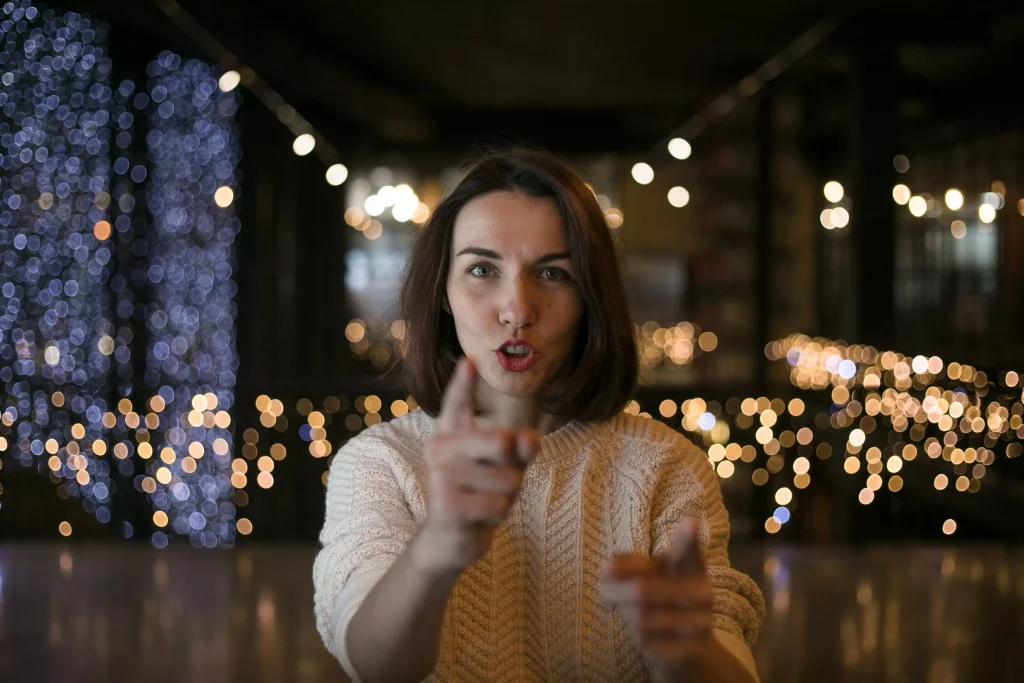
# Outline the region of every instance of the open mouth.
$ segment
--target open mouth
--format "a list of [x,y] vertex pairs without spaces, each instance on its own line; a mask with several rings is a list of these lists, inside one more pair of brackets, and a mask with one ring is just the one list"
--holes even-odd
[[533,350],[528,347],[520,345],[507,345],[500,349],[502,353],[512,358],[525,358],[531,354]]
[[508,372],[524,372],[528,370],[534,365],[538,354],[530,344],[521,340],[509,340],[495,351],[499,364]]

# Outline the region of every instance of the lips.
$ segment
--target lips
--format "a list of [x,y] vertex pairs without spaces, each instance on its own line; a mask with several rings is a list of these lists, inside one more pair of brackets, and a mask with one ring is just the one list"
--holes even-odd
[[531,344],[521,339],[508,339],[494,351],[499,364],[508,372],[524,372],[530,369],[536,360],[538,354]]

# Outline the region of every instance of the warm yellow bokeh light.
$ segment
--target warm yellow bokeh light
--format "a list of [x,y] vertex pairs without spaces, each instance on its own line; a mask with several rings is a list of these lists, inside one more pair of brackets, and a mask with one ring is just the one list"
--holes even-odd
[[348,176],[348,170],[346,166],[340,163],[337,163],[330,166],[326,171],[325,176],[328,183],[333,186],[338,186],[345,182]]
[[911,200],[911,192],[907,185],[902,184],[898,184],[893,188],[892,195],[895,202],[900,205],[905,205]]
[[639,184],[646,185],[652,182],[654,177],[654,173],[653,169],[649,164],[642,162],[638,162],[631,168],[631,174],[634,180]]
[[845,193],[842,185],[836,181],[828,181],[823,188],[823,194],[828,201],[834,203],[841,201]]
[[670,204],[674,207],[681,208],[687,205],[690,200],[690,192],[683,187],[679,186],[675,186],[669,190],[667,197]]
[[914,196],[909,200],[908,205],[911,214],[916,217],[923,217],[927,210],[927,202],[922,196]]
[[978,209],[979,218],[982,223],[989,224],[995,220],[996,216],[996,209],[992,206],[988,204],[981,204]]
[[692,153],[692,147],[688,141],[682,138],[672,138],[668,144],[668,151],[673,157],[680,160],[684,160],[690,157]]
[[792,500],[793,495],[791,490],[787,487],[782,487],[775,493],[775,500],[778,505],[788,505]]
[[219,186],[214,194],[214,200],[218,207],[225,208],[231,205],[234,200],[234,192],[232,188],[228,186]]
[[221,75],[218,81],[218,88],[226,93],[234,89],[240,82],[241,78],[239,72],[234,70],[230,70]]
[[947,207],[952,210],[958,210],[963,206],[964,202],[963,194],[958,190],[954,188],[950,188],[945,194],[944,200]]
[[306,133],[296,137],[293,143],[293,150],[296,155],[300,156],[304,156],[310,153],[315,148],[315,139],[313,135]]

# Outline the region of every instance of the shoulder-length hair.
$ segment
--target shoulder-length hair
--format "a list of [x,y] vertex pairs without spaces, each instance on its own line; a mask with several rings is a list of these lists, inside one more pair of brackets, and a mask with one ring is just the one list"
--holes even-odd
[[520,192],[528,196],[553,199],[562,218],[583,310],[570,362],[572,367],[544,387],[537,398],[543,411],[585,422],[609,419],[622,409],[635,389],[638,369],[637,347],[615,249],[606,221],[592,189],[568,166],[550,153],[535,149],[516,148],[491,152],[476,161],[456,188],[439,203],[414,243],[406,269],[399,302],[406,327],[403,373],[407,389],[425,412],[436,417],[441,407],[443,393],[462,353],[453,318],[440,307],[446,295],[453,227],[462,208],[474,198],[496,191]]

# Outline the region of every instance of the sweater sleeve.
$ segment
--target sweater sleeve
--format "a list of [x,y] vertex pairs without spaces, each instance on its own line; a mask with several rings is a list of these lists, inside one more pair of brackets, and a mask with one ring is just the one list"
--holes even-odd
[[346,648],[346,634],[349,623],[369,592],[403,551],[415,532],[416,527],[391,465],[399,455],[395,448],[380,438],[364,433],[345,444],[334,457],[328,475],[325,522],[319,536],[322,547],[315,559],[313,568],[315,617],[318,630],[327,648],[339,661],[351,679],[359,681]]
[[728,516],[714,471],[703,452],[693,444],[680,438],[667,455],[663,456],[655,476],[652,506],[652,554],[668,554],[675,531],[687,515],[695,519],[703,549],[708,576],[713,588],[713,627],[718,638],[749,668],[754,664],[748,649],[756,640],[765,608],[762,593],[754,581],[730,566],[728,555],[730,528]]

